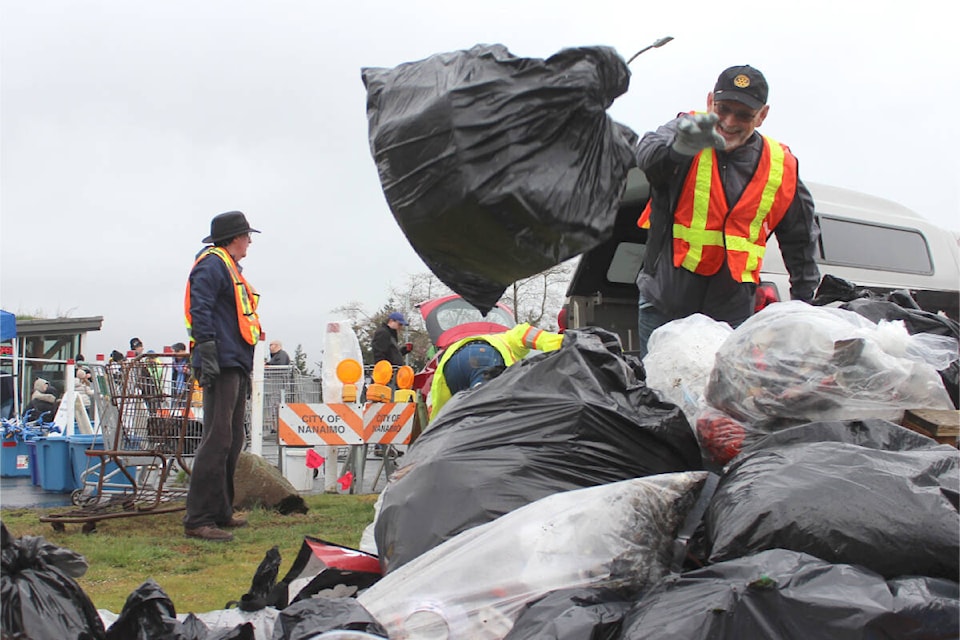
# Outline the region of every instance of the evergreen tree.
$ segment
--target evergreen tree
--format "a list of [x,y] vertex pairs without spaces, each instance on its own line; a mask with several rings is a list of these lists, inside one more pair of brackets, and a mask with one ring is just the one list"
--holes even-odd
[[303,376],[314,377],[314,373],[312,369],[308,368],[307,363],[307,357],[302,347],[302,344],[297,344],[295,351],[293,363],[297,371],[299,371]]

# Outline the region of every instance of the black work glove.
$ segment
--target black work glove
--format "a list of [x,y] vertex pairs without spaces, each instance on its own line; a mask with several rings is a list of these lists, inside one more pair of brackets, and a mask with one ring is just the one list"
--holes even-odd
[[220,374],[220,370],[216,340],[211,340],[196,344],[195,350],[199,356],[200,365],[198,371],[195,366],[194,377],[198,380],[201,387],[204,388],[212,387]]
[[678,124],[675,140],[672,146],[673,150],[682,155],[689,156],[695,155],[704,148],[711,147],[721,150],[725,149],[725,142],[723,138],[715,129],[718,118],[716,114],[699,113],[697,114],[684,116]]

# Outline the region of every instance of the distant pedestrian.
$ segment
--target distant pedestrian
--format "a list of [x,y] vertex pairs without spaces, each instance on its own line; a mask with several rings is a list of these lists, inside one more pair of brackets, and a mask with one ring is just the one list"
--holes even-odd
[[270,357],[266,364],[270,366],[285,366],[291,364],[291,360],[288,354],[283,348],[282,342],[278,340],[272,340],[269,344]]
[[409,324],[401,312],[393,312],[388,315],[387,320],[376,329],[371,341],[373,364],[385,359],[395,367],[404,365],[404,355],[410,352],[412,346],[409,342],[401,347],[399,343],[399,328]]
[[231,211],[212,218],[210,235],[201,242],[213,244],[199,252],[189,276],[185,299],[185,318],[192,348],[194,370],[203,390],[203,435],[194,459],[183,522],[186,536],[213,541],[231,541],[234,535],[224,529],[246,526],[246,520],[233,515],[234,479],[238,459],[245,442],[244,420],[255,346],[262,333],[257,311],[258,295],[245,278],[238,263],[246,256],[254,232],[241,211]]

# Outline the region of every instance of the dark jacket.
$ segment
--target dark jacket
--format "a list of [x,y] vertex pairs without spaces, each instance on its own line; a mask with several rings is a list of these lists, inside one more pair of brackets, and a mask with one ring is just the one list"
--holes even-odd
[[[693,158],[672,151],[678,118],[643,136],[637,147],[637,166],[644,171],[651,187],[651,220],[643,268],[636,279],[640,296],[663,313],[675,319],[699,313],[736,325],[752,315],[755,303],[756,284],[742,283],[731,277],[726,261],[715,275],[704,276],[673,265],[672,217]],[[790,277],[792,299],[810,300],[819,281],[819,271],[814,259],[819,232],[814,216],[813,197],[799,179],[796,194],[786,214],[774,230]],[[717,152],[718,167],[728,204],[738,200],[758,166],[763,143],[759,133],[755,132],[746,144],[729,152]]]
[[272,354],[266,364],[270,366],[285,366],[291,364],[291,359],[285,350],[281,349],[276,352],[277,353]]
[[[234,287],[228,268],[221,259],[214,255],[207,255],[192,270],[189,276],[191,314],[192,318],[192,338],[197,344],[210,340],[216,340],[218,351],[218,359],[221,369],[231,367],[241,368],[248,373],[252,370],[254,347],[243,339],[238,323]],[[193,366],[199,368],[201,363],[195,351],[193,358]]]
[[371,345],[374,364],[382,360],[386,360],[395,366],[400,366],[404,364],[403,355],[399,346],[397,331],[391,328],[385,323],[384,323],[376,329],[371,340]]

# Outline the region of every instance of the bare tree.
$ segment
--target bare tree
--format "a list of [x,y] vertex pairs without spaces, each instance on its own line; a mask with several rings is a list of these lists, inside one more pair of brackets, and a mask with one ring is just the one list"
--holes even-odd
[[518,321],[523,322],[546,329],[557,329],[557,316],[564,302],[565,291],[575,268],[577,259],[575,258],[550,268],[538,274],[513,283],[501,300],[513,308]]
[[[358,337],[365,362],[372,365],[371,341],[374,332],[392,311],[401,311],[411,324],[402,332],[401,342],[413,342],[411,365],[418,370],[424,366],[432,353],[432,343],[421,318],[417,307],[420,303],[454,293],[431,272],[421,272],[409,276],[401,286],[391,285],[387,299],[376,311],[368,312],[361,303],[355,301],[333,309],[333,313],[348,320]],[[566,287],[572,275],[576,263],[574,259],[512,284],[500,301],[512,308],[518,322],[526,322],[542,328],[555,330],[557,326],[557,315],[564,302]]]

